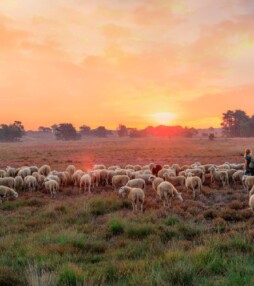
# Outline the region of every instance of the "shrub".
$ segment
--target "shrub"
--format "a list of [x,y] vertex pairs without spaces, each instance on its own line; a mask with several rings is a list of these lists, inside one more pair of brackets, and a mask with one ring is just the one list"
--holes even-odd
[[239,210],[243,208],[243,203],[237,200],[235,200],[233,201],[228,204],[229,208],[236,210]]
[[45,201],[38,198],[31,198],[27,201],[27,205],[31,207],[41,207],[45,205]]
[[68,264],[70,265],[64,266],[64,267],[60,272],[58,281],[57,285],[62,286],[75,286],[82,283],[84,279],[84,276],[80,269],[76,266],[72,264]]
[[144,224],[140,225],[136,224],[137,225],[131,224],[129,224],[126,228],[126,232],[129,238],[143,238],[155,232],[155,227],[150,225]]
[[90,201],[90,210],[92,214],[97,216],[106,214],[107,213],[118,210],[119,209],[122,207],[122,203],[114,198],[107,198],[103,199],[97,198],[95,199]]
[[122,221],[118,219],[112,219],[109,223],[109,228],[110,232],[114,235],[118,235],[123,233],[124,231],[124,226]]
[[21,285],[23,284],[21,280],[18,276],[17,273],[10,268],[6,266],[0,265],[0,285],[3,286],[12,286]]
[[172,216],[173,217],[169,217],[166,221],[165,224],[171,226],[175,225],[175,224],[179,223],[180,219],[179,221],[179,218]]

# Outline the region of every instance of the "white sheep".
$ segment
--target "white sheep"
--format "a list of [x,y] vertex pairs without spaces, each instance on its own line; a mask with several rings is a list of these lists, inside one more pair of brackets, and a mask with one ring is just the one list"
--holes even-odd
[[140,178],[136,178],[136,179],[129,180],[126,185],[127,186],[133,188],[140,188],[144,190],[146,187],[146,185],[145,180],[144,180]]
[[8,187],[12,189],[14,189],[14,178],[12,177],[6,177],[4,178],[0,178],[0,186],[4,186]]
[[201,178],[203,184],[205,180],[205,170],[200,168],[196,168],[194,169],[187,169],[186,168],[185,173],[186,178],[190,172],[193,176],[197,176]]
[[81,177],[80,184],[80,191],[84,190],[85,192],[86,190],[87,188],[88,190],[88,192],[91,193],[91,188],[92,180],[90,175],[89,174],[85,174]]
[[77,169],[73,175],[72,174],[72,179],[74,186],[78,186],[80,185],[80,181],[81,177],[85,174],[84,173],[82,170],[78,169],[78,171]]
[[117,170],[115,169],[120,169],[120,166],[114,166],[116,165],[108,167],[108,170],[113,171]]
[[31,171],[29,167],[22,167],[19,171],[17,175],[22,177],[23,179],[27,176],[31,175]]
[[254,185],[254,176],[243,176],[242,180],[245,190],[249,192],[252,188]]
[[202,187],[202,183],[201,178],[197,176],[193,176],[192,173],[188,173],[188,175],[185,182],[185,185],[187,189],[191,189],[193,192],[193,198],[197,197],[196,196],[196,189],[200,194]]
[[4,186],[0,186],[0,197],[6,198],[8,200],[10,198],[18,198],[18,193],[11,188]]
[[149,180],[152,184],[152,186],[155,192],[157,192],[157,188],[160,183],[165,181],[161,178],[159,178],[154,176],[150,176]]
[[44,175],[43,176],[47,177],[51,171],[51,167],[48,165],[44,165],[40,167],[38,171],[40,175]]
[[182,186],[180,187],[185,188],[185,180],[186,180],[185,176],[170,176],[170,174],[166,173],[165,172],[164,177],[165,181],[167,181],[171,183],[176,187],[177,186]]
[[151,176],[152,176],[156,177],[154,175],[148,174],[137,174],[136,173],[135,178],[139,178],[144,180],[146,184],[147,185],[151,184],[151,179],[150,181]]
[[76,167],[73,165],[69,165],[68,167],[67,165],[66,172],[67,172],[72,176],[75,172],[76,171]]
[[90,171],[89,174],[91,177],[92,183],[92,187],[95,188],[95,186],[98,187],[100,183],[100,170],[101,170],[103,169],[98,169],[96,170]]
[[126,185],[128,183],[129,179],[130,178],[126,175],[114,175],[112,179],[112,185],[115,190],[116,190],[121,187]]
[[133,209],[133,212],[138,210],[138,203],[140,203],[141,212],[145,211],[144,210],[144,204],[145,196],[144,191],[140,188],[133,188],[126,186],[124,186],[119,189],[119,194],[123,196],[126,194],[127,194],[129,200],[131,201]]
[[102,164],[95,164],[93,168],[95,170],[97,170],[106,169],[106,166]]
[[1,169],[0,172],[0,178],[2,178],[6,177],[7,173],[6,171]]
[[134,168],[135,171],[139,171],[143,169],[142,168],[140,165],[135,165]]
[[29,168],[31,172],[32,175],[34,172],[38,172],[38,167],[36,166],[30,166]]
[[48,180],[50,181],[45,181],[44,184],[46,191],[48,191],[50,193],[51,197],[54,197],[59,190],[59,185],[57,181],[53,180]]
[[15,191],[22,191],[24,186],[24,181],[22,177],[20,176],[16,176],[14,179],[14,187]]
[[6,177],[15,177],[16,175],[16,169],[12,167],[8,166],[7,165],[6,172]]
[[[165,208],[167,204],[168,208],[172,203],[172,197],[174,197],[178,198],[182,203],[183,199],[181,195],[171,183],[165,181],[161,183],[160,183],[158,187],[157,188],[157,194],[163,202],[164,209]],[[169,197],[170,199],[170,205],[169,202]]]
[[211,183],[215,182],[213,181],[221,182],[223,186],[224,187],[229,184],[228,175],[227,171],[224,171],[216,170],[215,167],[212,167],[208,170],[210,170],[211,176]]
[[244,171],[242,170],[237,170],[232,176],[233,184],[236,185],[239,181],[239,183],[243,183],[242,179],[244,175]]
[[100,181],[101,185],[105,186],[108,185],[108,170],[104,169],[102,169],[99,171],[100,175]]
[[27,190],[28,188],[28,191],[36,191],[37,185],[37,181],[35,177],[31,175],[27,176],[24,179],[24,185]]

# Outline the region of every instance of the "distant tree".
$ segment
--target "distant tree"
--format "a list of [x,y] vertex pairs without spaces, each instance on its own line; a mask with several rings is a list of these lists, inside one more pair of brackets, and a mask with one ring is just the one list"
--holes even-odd
[[66,140],[64,141],[71,140],[79,140],[81,137],[81,135],[79,134],[71,123],[64,123],[54,126],[53,130],[57,140]]
[[190,138],[198,134],[198,132],[195,128],[191,128],[185,127],[184,130],[183,134],[185,137],[189,137]]
[[99,127],[93,130],[92,132],[94,136],[101,137],[107,137],[108,133],[109,134],[107,129],[103,126],[99,126]]
[[133,129],[130,129],[129,133],[129,137],[133,138],[137,138],[144,137],[144,133],[143,130],[138,130],[135,128],[131,128]]
[[123,137],[128,136],[128,129],[125,125],[119,124],[118,128],[117,129],[117,133],[119,137]]
[[5,142],[7,142],[20,141],[20,140],[25,134],[25,132],[24,127],[20,121],[16,121],[12,124],[8,125],[4,124],[0,125],[0,141]]
[[212,133],[210,133],[208,137],[208,138],[210,141],[214,141],[215,137],[216,136]]
[[91,128],[90,127],[86,125],[81,125],[79,129],[80,129],[80,133],[83,135],[88,136],[86,135],[91,135]]
[[40,126],[38,129],[39,132],[47,133],[51,133],[52,131],[53,130],[49,127]]

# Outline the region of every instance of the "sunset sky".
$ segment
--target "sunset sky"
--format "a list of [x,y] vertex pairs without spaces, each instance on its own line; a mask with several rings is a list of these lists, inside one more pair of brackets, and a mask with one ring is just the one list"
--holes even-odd
[[0,0],[0,123],[10,123],[16,120],[21,120],[27,129],[37,129],[39,125],[50,126],[54,123],[71,122],[77,127],[84,124],[94,127],[104,125],[109,128],[114,128],[120,123],[133,127],[142,127],[161,123],[176,124],[198,127],[219,127],[221,114],[228,109],[243,109],[250,115],[254,114],[254,0],[248,0],[16,0]]

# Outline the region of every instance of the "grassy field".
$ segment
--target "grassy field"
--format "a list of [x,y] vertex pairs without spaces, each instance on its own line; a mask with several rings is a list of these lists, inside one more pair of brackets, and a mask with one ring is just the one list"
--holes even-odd
[[[100,187],[91,194],[78,194],[78,190],[70,188],[64,190],[53,200],[43,193],[22,193],[16,201],[4,202],[0,207],[0,285],[140,285],[254,285],[254,216],[248,208],[248,194],[240,187],[228,187],[223,189],[206,185],[196,200],[192,200],[192,193],[182,190],[184,202],[173,201],[172,209],[164,210],[150,186],[146,192],[145,210],[144,214],[133,214],[129,202],[120,199],[111,187]],[[103,163],[108,166],[114,164],[143,164],[154,162],[161,164],[168,163],[188,164],[197,161],[205,163],[243,162],[242,154],[245,148],[254,146],[254,140],[232,140],[218,139],[212,143],[204,139],[90,139],[79,142],[41,142],[30,140],[22,143],[0,144],[0,168],[9,165],[13,166],[50,164],[55,169],[64,170],[69,163],[88,170],[94,163]]]

